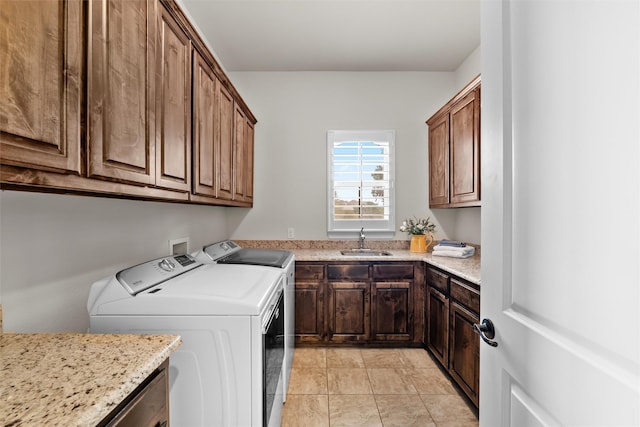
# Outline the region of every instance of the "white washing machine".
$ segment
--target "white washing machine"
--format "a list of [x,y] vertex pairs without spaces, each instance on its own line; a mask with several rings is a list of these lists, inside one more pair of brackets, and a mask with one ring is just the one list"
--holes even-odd
[[174,427],[247,426],[279,427],[283,398],[284,322],[283,276],[278,270],[251,266],[241,269],[229,265],[203,264],[188,254],[154,260],[127,269],[93,284],[90,291],[88,306],[92,333],[178,334],[184,343],[170,357],[169,379],[170,383],[170,422]]
[[194,254],[197,260],[206,263],[212,263],[242,266],[249,265],[256,265],[280,269],[285,278],[284,290],[285,310],[285,344],[284,373],[284,398],[286,399],[293,358],[295,337],[295,258],[292,252],[283,250],[269,249],[243,248],[231,240],[226,240],[204,246],[203,249]]

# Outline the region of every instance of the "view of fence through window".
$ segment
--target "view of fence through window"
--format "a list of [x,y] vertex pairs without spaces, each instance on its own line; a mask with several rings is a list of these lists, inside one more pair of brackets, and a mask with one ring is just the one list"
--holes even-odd
[[334,220],[388,220],[390,204],[390,184],[389,171],[390,167],[389,142],[355,141],[341,141],[333,143],[332,153],[333,161],[334,208],[333,212]]

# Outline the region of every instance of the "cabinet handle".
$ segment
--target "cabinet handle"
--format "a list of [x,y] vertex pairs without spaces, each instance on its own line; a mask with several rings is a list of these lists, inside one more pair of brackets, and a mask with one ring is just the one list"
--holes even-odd
[[495,329],[491,320],[485,317],[480,325],[475,323],[473,325],[475,332],[479,334],[483,341],[493,347],[497,347],[498,343],[492,339],[495,337]]

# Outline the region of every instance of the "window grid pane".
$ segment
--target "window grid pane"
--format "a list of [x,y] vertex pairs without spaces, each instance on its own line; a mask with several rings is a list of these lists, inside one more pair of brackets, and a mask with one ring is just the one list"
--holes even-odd
[[332,156],[334,193],[333,198],[333,212],[334,220],[388,220],[390,204],[389,193],[390,186],[389,181],[389,142],[353,141],[347,142],[337,142],[333,144]]

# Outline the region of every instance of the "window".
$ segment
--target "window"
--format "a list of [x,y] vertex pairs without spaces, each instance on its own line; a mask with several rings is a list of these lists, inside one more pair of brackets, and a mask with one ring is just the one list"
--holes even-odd
[[361,228],[365,228],[365,234],[381,238],[393,238],[395,234],[394,159],[394,150],[395,134],[394,130],[372,131],[341,131],[333,130],[327,132],[328,163],[328,237],[353,237]]

